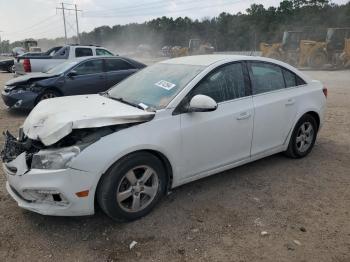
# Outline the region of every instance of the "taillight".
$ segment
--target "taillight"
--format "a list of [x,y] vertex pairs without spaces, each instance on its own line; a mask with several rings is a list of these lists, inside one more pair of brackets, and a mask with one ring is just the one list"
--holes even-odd
[[323,92],[326,98],[327,98],[328,94],[328,90],[325,86],[323,89]]
[[26,59],[24,59],[23,63],[23,67],[25,72],[31,72],[31,66],[30,61],[27,57]]

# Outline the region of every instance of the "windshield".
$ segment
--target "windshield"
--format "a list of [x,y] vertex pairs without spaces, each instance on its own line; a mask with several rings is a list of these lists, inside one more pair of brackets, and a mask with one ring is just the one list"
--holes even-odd
[[117,85],[113,87],[108,91],[108,95],[114,98],[120,98],[131,103],[138,104],[145,108],[149,107],[155,109],[164,109],[174,97],[199,73],[205,68],[203,66],[191,65],[173,64],[159,63],[146,68],[131,76]]
[[78,63],[78,61],[66,61],[46,71],[45,73],[50,74],[61,74],[63,73]]

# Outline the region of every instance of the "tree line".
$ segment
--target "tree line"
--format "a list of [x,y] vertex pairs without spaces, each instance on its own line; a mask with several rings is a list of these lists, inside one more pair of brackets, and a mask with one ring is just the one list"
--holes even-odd
[[[350,1],[342,5],[338,5],[328,0],[282,0],[278,7],[270,7],[266,8],[261,4],[253,4],[243,13],[232,14],[224,12],[214,18],[192,19],[188,17],[170,18],[165,16],[142,23],[133,23],[125,25],[105,26],[98,27],[90,32],[83,32],[80,37],[82,44],[94,44],[109,47],[114,51],[123,50],[134,50],[140,45],[149,46],[158,51],[162,46],[172,46],[176,45],[187,46],[190,38],[198,38],[211,43],[217,51],[240,50],[257,50],[260,42],[279,42],[282,38],[283,31],[290,30],[303,30],[307,29],[317,33],[319,40],[324,40],[326,36],[326,28],[331,27],[350,27]],[[40,39],[39,44],[44,47],[48,47],[64,43],[63,38],[55,39]],[[69,42],[75,43],[76,38],[70,38]]]

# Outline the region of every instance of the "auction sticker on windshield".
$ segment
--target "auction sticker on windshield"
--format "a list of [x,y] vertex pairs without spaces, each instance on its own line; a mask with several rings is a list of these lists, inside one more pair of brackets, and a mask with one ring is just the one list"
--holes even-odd
[[169,82],[164,80],[161,80],[158,82],[154,84],[156,85],[167,90],[170,90],[176,86],[175,84]]

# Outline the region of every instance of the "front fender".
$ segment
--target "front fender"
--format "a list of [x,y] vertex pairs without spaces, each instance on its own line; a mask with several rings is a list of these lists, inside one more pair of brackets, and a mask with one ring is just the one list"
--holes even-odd
[[[97,184],[101,176],[116,162],[123,157],[134,152],[144,150],[150,150],[158,152],[165,156],[168,160],[173,169],[173,173],[175,174],[178,167],[180,152],[180,131],[179,117],[174,117],[174,116],[167,119],[159,120],[152,120],[148,122],[130,127],[113,133],[102,138],[84,149],[72,162],[70,167],[73,168],[86,171],[95,174],[95,182]],[[165,127],[168,132],[163,132]]]

